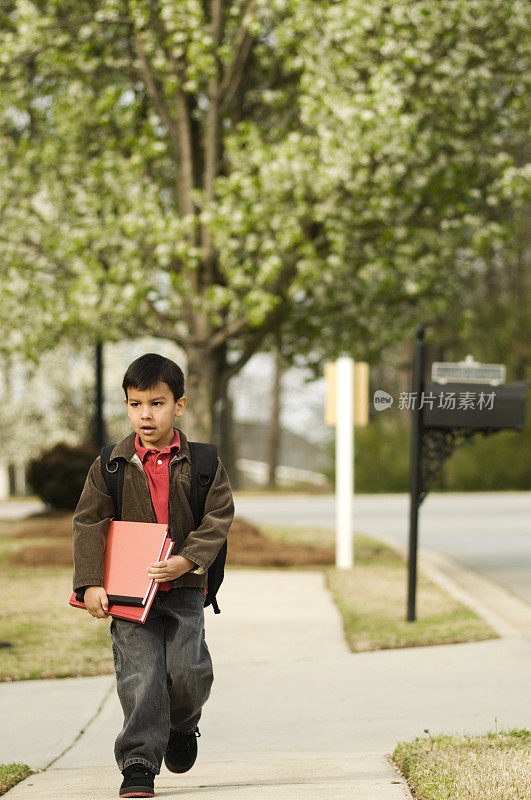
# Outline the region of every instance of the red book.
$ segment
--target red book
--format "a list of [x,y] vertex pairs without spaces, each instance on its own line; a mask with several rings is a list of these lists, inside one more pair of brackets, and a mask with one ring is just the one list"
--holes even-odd
[[103,574],[103,584],[110,602],[141,606],[145,603],[153,581],[148,577],[147,569],[150,564],[159,560],[166,537],[168,528],[166,524],[111,520],[107,534],[104,557]]
[[[153,602],[156,592],[161,584],[152,581],[144,606],[125,605],[117,603],[109,603],[109,608],[108,613],[112,616],[123,619],[144,623]],[[174,545],[174,541],[166,537],[162,550],[161,556],[158,560],[164,560],[169,557]],[[74,591],[68,603],[74,607],[86,609],[84,602],[76,599],[76,594]]]

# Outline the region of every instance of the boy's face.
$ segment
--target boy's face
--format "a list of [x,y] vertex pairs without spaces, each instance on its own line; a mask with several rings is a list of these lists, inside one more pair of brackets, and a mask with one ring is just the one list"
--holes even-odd
[[187,400],[184,396],[176,402],[170,387],[165,382],[161,382],[153,388],[144,391],[132,388],[128,388],[126,402],[128,413],[133,429],[139,436],[144,447],[161,450],[172,442],[174,436],[173,425],[175,416],[182,416]]

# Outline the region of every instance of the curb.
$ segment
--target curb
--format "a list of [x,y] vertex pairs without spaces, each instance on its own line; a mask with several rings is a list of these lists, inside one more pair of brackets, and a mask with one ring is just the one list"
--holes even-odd
[[396,772],[397,776],[401,783],[401,788],[403,788],[407,800],[415,800],[412,790],[407,779],[393,760],[391,753],[386,753],[385,755],[388,762],[394,771]]
[[[502,638],[523,636],[531,638],[531,607],[496,582],[465,566],[446,554],[426,548],[418,548],[418,569],[430,580],[479,615]],[[385,535],[371,537],[380,540],[408,561],[408,548]]]

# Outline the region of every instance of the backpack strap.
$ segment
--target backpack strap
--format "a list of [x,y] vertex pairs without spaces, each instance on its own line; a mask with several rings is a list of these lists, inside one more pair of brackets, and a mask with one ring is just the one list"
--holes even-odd
[[[192,466],[191,471],[191,504],[195,527],[199,527],[204,513],[204,508],[207,494],[214,478],[217,467],[217,449],[215,445],[207,443],[189,442],[191,453]],[[102,475],[109,490],[115,509],[115,519],[121,519],[124,472],[125,463],[122,458],[110,460],[110,455],[115,445],[111,444],[101,449],[101,467]]]
[[[195,526],[199,528],[204,514],[204,508],[207,494],[215,476],[217,468],[217,459],[218,455],[216,446],[208,443],[189,442],[192,463],[191,476],[191,505]],[[207,571],[207,595],[205,601],[205,607],[211,603],[215,614],[220,613],[216,598],[216,593],[223,579],[223,575],[227,549],[226,541],[224,542],[213,563]]]
[[215,445],[209,443],[193,442],[189,442],[191,453],[191,506],[194,519],[194,523],[197,528],[200,525],[204,514],[204,508],[207,494],[214,478],[217,467],[217,449]]
[[[120,521],[121,517],[123,484],[124,482],[125,462],[122,458],[110,460],[110,456],[115,444],[111,444],[102,448],[100,456],[101,473],[109,491],[115,510],[115,519]],[[76,591],[76,599],[80,601],[84,600],[85,587],[80,591]]]
[[109,491],[114,507],[116,520],[121,520],[122,510],[122,500],[125,466],[125,462],[123,458],[110,460],[110,456],[115,444],[111,444],[102,448],[101,453],[101,472]]

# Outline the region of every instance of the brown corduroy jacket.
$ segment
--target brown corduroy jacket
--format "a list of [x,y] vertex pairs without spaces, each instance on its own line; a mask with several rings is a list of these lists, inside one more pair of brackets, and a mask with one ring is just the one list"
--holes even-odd
[[[173,586],[207,587],[207,569],[215,558],[226,538],[234,516],[234,506],[230,483],[224,467],[219,458],[214,479],[206,498],[204,515],[200,525],[196,530],[190,503],[191,471],[191,457],[189,444],[184,433],[179,430],[181,447],[169,462],[169,534],[175,541],[173,554],[186,557],[199,566],[173,581]],[[74,564],[73,587],[74,591],[87,586],[101,586],[103,578],[103,558],[109,522],[114,515],[114,506],[101,471],[99,455],[89,470],[73,519],[73,558]],[[157,522],[151,498],[147,476],[135,448],[135,433],[133,432],[115,445],[110,459],[120,456],[126,459],[122,503],[122,520],[127,521]]]

